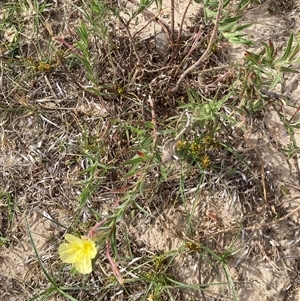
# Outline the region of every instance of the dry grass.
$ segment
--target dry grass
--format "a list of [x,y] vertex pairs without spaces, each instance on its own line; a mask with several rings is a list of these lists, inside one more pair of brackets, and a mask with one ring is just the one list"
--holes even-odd
[[[210,7],[216,12],[205,24],[202,6],[186,2],[183,6],[195,11],[191,19],[185,14],[175,14],[174,37],[172,28],[163,17],[169,13],[164,2],[161,10],[151,7],[146,10],[133,1],[126,4],[101,1],[18,1],[3,4],[0,10],[0,85],[1,89],[0,104],[0,207],[0,236],[1,300],[251,300],[261,295],[276,300],[295,300],[299,294],[299,195],[298,134],[299,110],[293,96],[297,86],[287,88],[290,94],[262,90],[271,86],[263,73],[258,76],[264,65],[252,65],[245,59],[233,61],[229,57],[233,49],[223,30],[226,7]],[[99,220],[109,229],[99,250],[91,276],[83,276],[70,271],[70,266],[61,263],[57,250],[66,232],[84,236]],[[125,283],[120,285],[107,258],[105,238],[111,243],[111,252]],[[253,1],[239,12],[235,1],[230,1],[231,12],[236,14],[272,6]],[[297,1],[280,8],[287,13],[297,9]],[[298,53],[288,66],[297,68]],[[254,44],[250,51],[257,53],[261,46]],[[275,15],[281,18],[277,1]],[[147,34],[154,28],[159,35]],[[283,37],[284,45],[288,44],[288,37]],[[285,53],[283,45],[278,53]]]

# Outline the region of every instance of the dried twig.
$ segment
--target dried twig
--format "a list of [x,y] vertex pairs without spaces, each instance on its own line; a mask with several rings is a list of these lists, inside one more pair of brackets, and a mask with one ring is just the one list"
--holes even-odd
[[189,7],[191,3],[191,0],[189,0],[189,1],[183,13],[181,21],[180,26],[177,37],[176,43],[176,47],[178,47],[180,40],[183,27],[184,21],[185,19],[186,21],[186,15]]
[[[186,112],[185,110],[184,114],[186,115],[187,119],[186,125],[184,127],[180,132],[174,139],[175,142],[178,142],[181,136],[186,132],[189,127],[191,122],[191,118],[187,110]],[[178,122],[180,122],[182,118],[182,114],[181,116]]]
[[[186,125],[183,128],[175,138],[168,139],[165,143],[163,147],[163,152],[162,156],[163,162],[169,161],[170,160],[174,158],[176,151],[176,145],[179,140],[182,136],[188,129],[190,126],[191,121],[191,117],[189,113],[186,110],[184,113],[187,117]],[[180,121],[181,120],[183,115],[182,114],[179,120]]]
[[[172,40],[169,27],[155,15],[153,13],[146,9],[145,8],[142,12],[142,13],[146,19],[150,21],[154,21],[158,23],[162,28],[164,32],[165,32],[168,37],[168,38],[171,42]],[[138,6],[139,5],[137,1],[133,0],[130,0],[131,3],[133,3]],[[134,35],[135,36],[137,33]],[[140,33],[140,30],[139,31]]]
[[197,47],[198,44],[202,42],[204,38],[203,37],[199,43],[199,41],[201,34],[202,30],[200,28],[195,38],[194,37],[194,41],[189,51],[186,55],[182,60],[177,68],[176,72],[175,73],[174,77],[176,77],[181,67],[185,62],[190,55]]
[[151,119],[153,126],[153,150],[155,150],[157,145],[157,129],[156,116],[154,106],[153,100],[152,99],[150,95],[148,100],[151,108],[152,121]]
[[189,1],[184,11],[182,16],[180,25],[175,44],[173,47],[173,54],[168,64],[169,68],[171,66],[173,66],[173,62],[178,53],[178,50],[180,42],[182,30],[183,30],[184,20],[186,20],[186,15],[189,7],[192,1],[193,0],[189,0]]
[[171,43],[173,48],[174,46],[174,27],[175,29],[174,25],[175,23],[174,14],[174,0],[171,0]]
[[289,122],[293,122],[292,121],[297,114],[298,114],[300,110],[300,106],[298,106],[298,107],[291,117],[289,121]]
[[117,14],[117,16],[120,22],[124,28],[127,33],[129,39],[132,47],[134,51],[136,57],[138,61],[138,67],[142,67],[142,62],[139,54],[135,46],[135,44],[132,36],[129,29],[128,25],[127,25],[119,14]]
[[217,34],[218,26],[223,6],[223,0],[219,0],[218,10],[217,13],[214,27],[210,38],[209,43],[206,50],[198,60],[191,66],[183,72],[176,84],[175,88],[172,89],[172,93],[173,92],[177,91],[180,84],[187,75],[196,69],[199,65],[205,61],[205,60],[209,55],[216,36]]

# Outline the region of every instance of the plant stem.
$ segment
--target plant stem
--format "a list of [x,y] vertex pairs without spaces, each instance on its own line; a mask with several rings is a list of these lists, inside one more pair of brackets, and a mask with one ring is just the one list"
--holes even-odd
[[206,50],[198,60],[191,66],[183,72],[176,84],[175,88],[174,88],[170,91],[175,92],[177,91],[180,84],[187,75],[196,69],[199,65],[205,61],[205,60],[209,55],[216,36],[217,35],[218,25],[220,19],[221,13],[223,6],[223,0],[220,0],[219,2],[218,9],[217,13],[214,27],[210,38],[209,43]]

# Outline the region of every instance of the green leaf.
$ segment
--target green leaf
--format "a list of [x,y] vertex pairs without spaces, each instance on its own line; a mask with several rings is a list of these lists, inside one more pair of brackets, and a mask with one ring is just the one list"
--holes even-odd
[[[290,56],[289,57],[289,62],[291,62],[298,53],[299,55],[300,45],[298,41],[296,45],[291,52]],[[299,63],[300,61],[300,56],[299,56],[294,63]]]
[[287,47],[283,55],[280,60],[282,62],[286,61],[291,53],[291,50],[293,42],[293,32],[290,36],[287,46]]
[[139,157],[135,157],[126,161],[122,164],[126,165],[124,166],[129,165],[135,165],[146,161],[147,157],[146,158],[143,156],[137,156]]
[[199,95],[194,88],[190,88],[187,92],[188,96],[190,102],[195,103],[200,103],[202,102]]
[[236,27],[235,29],[236,31],[240,31],[253,25],[251,24],[253,23],[246,23],[248,24],[241,25]]
[[269,90],[273,90],[278,83],[282,80],[282,72],[279,71],[279,73],[278,71],[274,79],[273,80],[273,81],[269,89]]
[[59,292],[68,299],[72,301],[78,301],[78,299],[76,299],[71,296],[63,291],[64,290],[58,289]]
[[218,29],[223,33],[225,32],[229,32],[236,24],[236,22],[232,22],[234,23],[227,23],[223,25],[220,25]]
[[252,41],[249,40],[244,38],[245,35],[236,33],[224,33],[224,37],[230,41],[231,43],[236,44],[252,45],[253,44]]
[[279,69],[280,72],[295,73],[300,73],[296,70],[288,67],[281,66]]
[[290,126],[297,129],[300,129],[300,123],[291,123]]
[[247,39],[240,37],[238,38],[233,38],[229,39],[230,42],[234,44],[238,44],[247,45],[253,45],[253,42]]
[[225,19],[219,22],[219,25],[223,26],[229,23],[229,24],[234,23],[236,23],[242,16],[243,15],[239,15],[237,16]]
[[269,40],[269,44],[262,42],[262,44],[264,47],[266,52],[265,53],[267,62],[269,63],[273,63],[274,59],[274,53],[275,51],[273,43],[270,41]]
[[245,57],[246,59],[247,60],[251,62],[255,65],[258,65],[260,60],[260,56],[251,52],[246,51]]
[[207,8],[205,8],[204,13],[204,20],[206,24],[208,23],[208,19],[214,18],[216,16],[217,12],[215,11],[213,11]]

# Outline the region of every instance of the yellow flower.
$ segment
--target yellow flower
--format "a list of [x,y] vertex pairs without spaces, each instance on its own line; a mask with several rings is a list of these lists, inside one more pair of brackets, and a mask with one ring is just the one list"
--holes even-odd
[[200,152],[202,147],[201,146],[200,144],[196,142],[192,142],[190,146],[190,148],[192,155],[196,155],[195,156]]
[[177,142],[176,149],[179,151],[185,147],[186,143],[186,141],[180,140]]
[[201,160],[201,167],[205,169],[209,167],[211,163],[210,159],[206,154]]
[[96,257],[97,251],[95,244],[93,241],[86,237],[80,238],[66,233],[65,238],[68,243],[63,243],[59,246],[59,250],[58,250],[61,260],[66,263],[73,264],[75,268],[78,272],[83,274],[87,274],[92,272],[92,259]]

